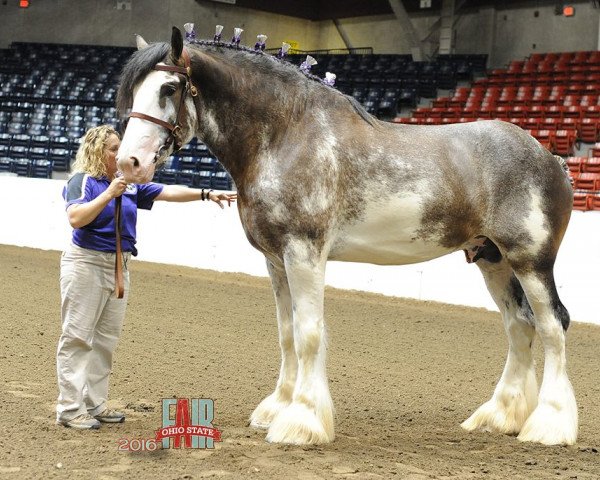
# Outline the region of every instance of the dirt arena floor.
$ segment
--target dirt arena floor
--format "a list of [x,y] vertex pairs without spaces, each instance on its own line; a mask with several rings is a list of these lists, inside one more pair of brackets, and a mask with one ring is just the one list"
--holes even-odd
[[[127,422],[85,432],[55,426],[53,409],[56,394],[54,355],[60,328],[58,278],[59,252],[0,246],[2,293],[0,305],[0,478],[15,479],[196,479],[200,478],[335,479],[595,479],[600,478],[600,327],[573,323],[568,336],[569,372],[579,402],[580,442],[573,447],[549,447],[521,443],[511,436],[463,432],[458,424],[491,395],[504,363],[507,344],[499,315],[482,310],[328,289],[326,295],[326,315],[330,342],[328,363],[331,391],[337,410],[337,439],[330,445],[305,447],[266,444],[263,432],[246,426],[250,412],[274,387],[280,362],[273,300],[268,279],[132,261],[132,295],[111,381],[111,405],[127,412]],[[162,398],[214,398],[216,426],[224,437],[214,450],[170,449],[136,453],[117,451],[120,439],[150,439],[161,426]],[[541,348],[535,350],[541,367]]]

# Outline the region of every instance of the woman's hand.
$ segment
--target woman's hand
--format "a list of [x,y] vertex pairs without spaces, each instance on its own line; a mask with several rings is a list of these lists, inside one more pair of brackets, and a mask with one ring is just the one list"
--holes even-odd
[[127,187],[127,183],[123,177],[116,177],[111,183],[105,192],[112,198],[110,199],[115,198],[122,195]]
[[223,201],[227,201],[229,207],[231,203],[235,202],[237,198],[237,193],[229,193],[221,192],[209,191],[207,195],[208,195],[208,199],[218,204],[220,208],[224,209]]

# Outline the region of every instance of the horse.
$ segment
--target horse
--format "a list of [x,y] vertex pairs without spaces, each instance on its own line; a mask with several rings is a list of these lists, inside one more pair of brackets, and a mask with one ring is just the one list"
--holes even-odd
[[[334,440],[334,411],[326,370],[326,332],[324,318],[324,279],[327,260],[397,265],[421,262],[460,250],[481,270],[487,287],[500,312],[508,338],[508,353],[504,369],[491,397],[460,425],[468,431],[481,430],[517,435],[519,440],[551,445],[575,443],[579,419],[574,392],[566,371],[565,337],[570,318],[557,293],[553,272],[554,261],[570,218],[573,194],[564,163],[519,127],[495,120],[437,126],[400,125],[381,121],[368,114],[355,100],[279,58],[232,44],[195,40],[184,44],[180,30],[174,26],[170,43],[147,43],[138,36],[138,48],[123,68],[116,101],[120,113],[132,109],[116,159],[127,182],[143,183],[152,180],[155,170],[175,149],[197,136],[218,158],[231,175],[237,188],[239,216],[249,243],[264,254],[274,294],[282,362],[274,391],[261,401],[249,417],[251,426],[267,429],[266,441],[299,445],[328,443]],[[538,391],[532,348],[536,333],[542,342],[545,355],[543,381]]]

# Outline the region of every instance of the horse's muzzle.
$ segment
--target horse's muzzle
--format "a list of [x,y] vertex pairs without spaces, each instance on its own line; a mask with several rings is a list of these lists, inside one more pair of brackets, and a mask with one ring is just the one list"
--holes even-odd
[[127,158],[117,160],[117,164],[118,170],[122,172],[124,179],[129,183],[136,183],[141,184],[150,182],[154,176],[155,164],[154,162],[146,162],[145,166],[137,157],[132,156]]

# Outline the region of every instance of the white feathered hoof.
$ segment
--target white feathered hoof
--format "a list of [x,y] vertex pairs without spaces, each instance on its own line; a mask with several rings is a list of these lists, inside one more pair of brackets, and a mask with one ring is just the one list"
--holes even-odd
[[273,393],[264,399],[263,399],[250,416],[250,426],[261,429],[268,429],[276,415],[290,404],[291,400],[287,401],[282,401],[280,395]]
[[571,403],[565,406],[560,406],[556,404],[544,403],[540,403],[528,419],[522,429],[518,437],[519,441],[530,442],[535,442],[547,445],[572,445],[577,441],[578,427],[577,408],[574,399]]
[[511,398],[509,402],[502,402],[493,398],[479,407],[470,417],[461,424],[461,427],[468,431],[483,431],[515,435],[520,432],[528,417],[533,409],[533,406],[529,407],[527,402],[522,394]]
[[332,411],[326,412],[319,418],[312,409],[301,403],[292,403],[284,409],[279,412],[270,425],[266,439],[270,443],[278,443],[300,445],[322,444],[331,442],[334,438],[333,417]]

